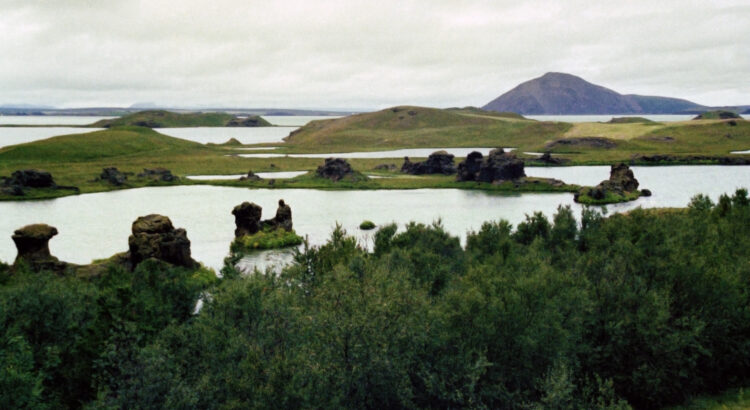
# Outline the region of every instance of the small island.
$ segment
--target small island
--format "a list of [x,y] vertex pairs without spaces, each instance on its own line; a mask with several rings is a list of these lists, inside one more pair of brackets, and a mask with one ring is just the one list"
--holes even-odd
[[648,189],[638,190],[639,183],[632,171],[625,163],[619,163],[611,166],[610,175],[609,179],[603,181],[594,187],[582,187],[579,192],[574,195],[574,200],[579,203],[590,205],[600,205],[632,201],[637,199],[642,196],[650,196],[651,192]]
[[273,126],[269,122],[257,115],[252,115],[245,117],[239,117],[225,113],[216,113],[212,112],[208,113],[201,112],[189,113],[180,113],[163,110],[146,110],[122,116],[118,118],[101,120],[89,125],[89,127],[100,128],[108,128],[120,126],[139,126],[151,128],[199,127],[262,127]]
[[232,213],[235,217],[235,238],[230,247],[230,251],[234,254],[243,254],[257,250],[281,248],[299,245],[303,242],[303,238],[296,234],[292,226],[292,219],[291,208],[281,198],[275,217],[267,220],[261,220],[262,209],[259,205],[249,202],[244,202],[233,209]]

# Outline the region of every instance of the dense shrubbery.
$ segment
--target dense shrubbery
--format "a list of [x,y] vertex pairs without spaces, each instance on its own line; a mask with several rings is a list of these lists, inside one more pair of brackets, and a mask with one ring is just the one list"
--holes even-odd
[[414,407],[569,408],[652,408],[682,401],[689,395],[714,392],[747,383],[750,369],[750,200],[742,189],[732,197],[723,196],[716,205],[701,195],[682,210],[638,210],[608,218],[586,209],[579,226],[569,208],[560,208],[551,221],[538,212],[514,229],[505,221],[489,222],[468,235],[465,249],[439,225],[409,224],[402,233],[390,224],[374,233],[375,250],[369,253],[338,227],[324,246],[306,247],[280,275],[257,273],[247,277],[229,273],[212,289],[200,314],[191,316],[192,305],[210,279],[151,263],[133,274],[114,272],[89,280],[20,273],[8,276],[0,265],[0,394],[2,407],[21,404],[77,407],[84,404],[131,408],[253,408],[260,407],[389,408]]

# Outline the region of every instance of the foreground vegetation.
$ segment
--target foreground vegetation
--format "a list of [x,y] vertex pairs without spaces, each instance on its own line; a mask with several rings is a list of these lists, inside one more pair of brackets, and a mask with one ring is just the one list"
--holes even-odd
[[[468,233],[465,247],[439,225],[410,224],[400,233],[394,225],[381,227],[374,236],[374,251],[368,252],[338,228],[323,247],[305,247],[280,274],[256,272],[245,277],[228,264],[221,279],[148,261],[132,273],[113,267],[104,274],[84,279],[0,268],[0,407],[67,408],[511,408],[657,408],[748,384],[750,370],[750,245],[750,198],[740,189],[734,196],[722,196],[717,204],[700,195],[686,209],[636,210],[606,218],[592,210],[584,210],[579,226],[568,208],[560,208],[551,221],[537,212],[513,229],[506,221],[486,222],[478,232]],[[205,295],[202,311],[191,315],[199,296]]]

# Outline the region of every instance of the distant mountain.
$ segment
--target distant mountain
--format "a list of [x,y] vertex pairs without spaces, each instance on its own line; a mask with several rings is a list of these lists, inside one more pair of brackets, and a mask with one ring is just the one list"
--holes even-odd
[[624,95],[610,89],[590,83],[579,77],[563,73],[547,73],[541,77],[525,82],[495,99],[481,108],[488,110],[503,112],[514,112],[525,115],[573,115],[596,114],[666,114],[683,113],[687,111],[702,111],[709,108],[686,100],[666,97],[631,95]]

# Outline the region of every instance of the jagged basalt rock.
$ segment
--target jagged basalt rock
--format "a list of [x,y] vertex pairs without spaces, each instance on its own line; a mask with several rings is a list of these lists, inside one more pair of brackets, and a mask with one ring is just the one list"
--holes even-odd
[[148,178],[156,181],[171,182],[177,181],[179,178],[173,175],[170,170],[163,168],[159,167],[159,168],[150,169],[144,168],[144,172],[137,175],[140,178]]
[[288,232],[291,232],[293,228],[291,207],[285,203],[283,199],[279,199],[277,211],[275,217],[271,220],[263,221],[263,223],[271,226],[275,228],[281,228]]
[[190,268],[198,267],[198,263],[191,258],[190,242],[184,229],[175,229],[167,216],[152,214],[135,219],[132,226],[132,234],[128,240],[129,247],[128,258],[132,268],[135,268],[138,264],[147,259],[152,258],[175,265]]
[[511,153],[506,153],[502,148],[498,148],[491,151],[487,158],[483,158],[481,153],[475,151],[469,154],[466,160],[460,163],[457,181],[473,181],[493,183],[499,183],[505,181],[512,181],[525,177],[524,162]]
[[52,176],[49,172],[40,170],[30,169],[25,170],[20,170],[14,171],[9,179],[7,179],[6,184],[13,186],[19,186],[25,188],[56,188],[57,186]]
[[354,174],[350,164],[345,160],[341,158],[326,158],[324,165],[319,166],[316,171],[316,175],[320,177],[330,179],[335,182]]
[[23,263],[28,264],[32,270],[37,271],[48,270],[60,273],[64,272],[69,265],[67,263],[60,261],[55,257],[51,255],[48,245],[49,240],[58,233],[57,228],[44,224],[35,224],[25,226],[15,231],[12,237],[17,249],[18,253],[14,263],[14,268]]
[[609,180],[601,182],[603,183],[607,182],[611,186],[626,192],[632,192],[638,189],[639,184],[632,171],[629,166],[623,163],[619,163],[611,166],[610,175]]
[[114,167],[109,167],[103,169],[99,177],[99,180],[105,181],[113,185],[118,186],[122,186],[127,180],[127,175]]
[[251,235],[256,233],[261,229],[260,221],[262,212],[262,208],[255,203],[243,202],[242,204],[238,205],[232,210],[232,213],[235,217],[235,223],[236,227],[235,232],[235,237],[239,237],[247,235]]
[[451,154],[445,151],[437,151],[429,155],[427,161],[412,163],[407,156],[404,158],[404,162],[401,169],[401,172],[413,175],[436,174],[441,174],[448,175],[456,173],[456,168],[454,162],[454,155]]

